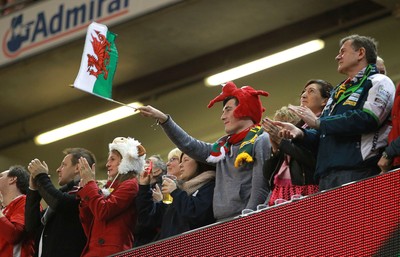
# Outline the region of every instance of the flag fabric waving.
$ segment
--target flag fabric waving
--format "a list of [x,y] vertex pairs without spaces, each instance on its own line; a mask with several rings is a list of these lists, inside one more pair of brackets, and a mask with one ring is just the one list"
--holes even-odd
[[118,60],[118,54],[115,43],[116,35],[108,30],[107,26],[93,21],[88,27],[86,37],[80,68],[76,79],[73,86],[82,90],[96,95],[102,97],[112,99],[112,81],[114,77]]

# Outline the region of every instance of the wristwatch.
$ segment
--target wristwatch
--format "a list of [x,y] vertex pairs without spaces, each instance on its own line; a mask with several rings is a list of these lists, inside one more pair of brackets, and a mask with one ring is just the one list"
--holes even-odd
[[392,158],[388,156],[388,155],[385,151],[382,153],[382,157],[390,161],[392,160]]

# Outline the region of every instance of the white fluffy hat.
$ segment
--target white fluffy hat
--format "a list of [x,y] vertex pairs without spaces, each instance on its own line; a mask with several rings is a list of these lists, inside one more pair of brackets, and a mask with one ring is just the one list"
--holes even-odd
[[141,143],[133,138],[127,137],[118,137],[113,140],[113,142],[109,144],[109,151],[116,150],[121,154],[122,158],[121,162],[118,168],[118,172],[121,174],[126,174],[130,171],[133,171],[138,174],[140,172],[144,170],[144,166],[145,162],[146,152],[145,148],[141,144]]

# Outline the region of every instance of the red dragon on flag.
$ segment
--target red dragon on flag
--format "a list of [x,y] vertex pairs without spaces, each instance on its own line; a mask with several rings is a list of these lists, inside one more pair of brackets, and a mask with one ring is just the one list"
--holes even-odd
[[78,74],[73,85],[73,87],[104,98],[112,100],[112,84],[116,71],[118,60],[118,51],[116,47],[115,40],[117,36],[116,34],[108,30],[107,26],[103,24],[92,22],[88,27],[85,39],[84,49]]
[[93,51],[95,55],[87,54],[88,60],[88,66],[87,70],[89,74],[94,76],[97,78],[100,74],[104,73],[104,79],[107,79],[108,75],[108,71],[106,66],[109,64],[110,58],[110,44],[107,40],[105,36],[98,31],[96,29],[95,31],[97,35],[97,39],[92,33],[92,39],[91,43],[93,48]]

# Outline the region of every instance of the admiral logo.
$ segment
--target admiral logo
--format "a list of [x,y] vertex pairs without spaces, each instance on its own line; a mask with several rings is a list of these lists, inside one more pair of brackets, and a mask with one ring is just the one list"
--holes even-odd
[[47,43],[61,39],[79,31],[84,31],[89,22],[95,20],[99,22],[107,21],[128,13],[129,0],[115,0],[111,1],[103,0],[91,0],[90,2],[81,4],[76,6],[67,6],[61,3],[55,12],[51,13],[47,11],[38,12],[34,19],[25,18],[23,13],[15,16],[11,20],[10,28],[3,34],[2,50],[5,57],[10,58],[15,58],[25,51],[31,50]]

